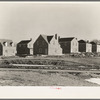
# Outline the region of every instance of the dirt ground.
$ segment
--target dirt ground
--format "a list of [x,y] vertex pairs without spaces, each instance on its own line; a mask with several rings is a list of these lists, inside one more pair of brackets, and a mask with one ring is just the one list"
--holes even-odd
[[[24,66],[13,66],[13,64],[18,64],[16,65],[21,64],[37,65],[51,65],[54,67],[49,66],[51,67],[46,66],[50,69],[56,69],[54,68],[59,69],[70,70],[68,69],[73,70],[88,70],[95,69],[100,70],[100,57],[88,57],[84,58],[74,57],[62,57],[64,56],[60,57],[43,57],[39,56],[41,57],[24,57],[26,58],[20,57],[10,58],[10,57],[8,58],[0,59],[0,68],[16,68],[14,67],[18,68],[33,69],[36,67],[29,66],[30,67]],[[35,68],[37,69],[41,69],[41,67],[37,67]],[[42,68],[45,69],[45,67]]]
[[[100,73],[94,74],[96,73],[83,72],[79,73],[63,72],[52,72],[54,71],[49,72],[48,70],[43,71],[42,69],[38,69],[38,71],[36,71],[28,70],[27,67],[25,71],[25,69],[19,70],[21,68],[14,68],[15,70],[1,70],[2,68],[7,69],[7,68],[9,69],[9,67],[6,68],[7,65],[8,67],[8,64],[4,67],[1,66],[2,62],[8,62],[12,64],[13,63],[18,63],[20,62],[22,64],[27,62],[30,63],[34,64],[34,60],[37,60],[35,61],[36,65],[40,60],[41,63],[41,61],[49,64],[49,63],[52,59],[53,64],[55,64],[56,60],[58,61],[57,66],[60,64],[64,64],[64,66],[62,65],[64,68],[65,66],[67,71],[68,69],[67,68],[70,68],[78,71],[79,69],[77,68],[84,66],[85,66],[87,69],[89,64],[90,66],[90,68],[98,68],[97,71],[99,71],[100,69],[100,57],[88,57],[84,58],[70,57],[34,57],[36,58],[32,57],[21,58],[17,57],[18,58],[8,58],[0,59],[0,86],[99,86],[98,84],[85,81],[85,79],[93,78],[95,77],[99,77],[100,79]],[[84,71],[84,69],[80,70],[83,71]],[[62,61],[63,62],[58,62],[60,61]]]
[[68,73],[57,73],[45,71],[40,70],[36,72],[35,71],[23,70],[19,70],[21,71],[16,70],[12,71],[8,70],[9,71],[0,71],[0,86],[99,86],[99,85],[85,81],[84,76],[86,79],[85,75],[87,76],[89,76],[89,74],[87,75],[86,74],[76,75]]

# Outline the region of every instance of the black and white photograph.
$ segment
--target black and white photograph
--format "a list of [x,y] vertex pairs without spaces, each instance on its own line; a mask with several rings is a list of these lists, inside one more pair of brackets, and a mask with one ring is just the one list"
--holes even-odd
[[[100,86],[100,2],[62,2],[6,2],[0,2],[0,86],[83,86],[81,87],[88,86]],[[59,87],[56,89],[60,89]]]

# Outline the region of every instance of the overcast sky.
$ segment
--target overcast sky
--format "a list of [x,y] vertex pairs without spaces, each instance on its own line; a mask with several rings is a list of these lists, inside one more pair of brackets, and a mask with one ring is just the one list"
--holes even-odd
[[92,3],[82,2],[84,3],[79,2],[73,3],[75,2],[67,3],[36,3],[32,2],[28,3],[22,2],[24,3],[18,2],[20,3],[14,2],[4,2],[6,3],[0,2],[0,38],[8,39],[12,39],[12,40],[17,42],[21,40],[33,38],[34,41],[40,34],[54,34],[56,33],[62,37],[76,37],[79,39],[90,39],[88,40],[96,39],[100,39],[100,3],[95,3],[97,2]]

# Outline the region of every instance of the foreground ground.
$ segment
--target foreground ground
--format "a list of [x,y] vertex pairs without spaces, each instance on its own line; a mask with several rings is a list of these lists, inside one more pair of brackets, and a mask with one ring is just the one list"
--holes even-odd
[[1,70],[0,71],[0,85],[3,86],[99,86],[99,85],[85,81],[85,79],[89,78],[94,76],[94,74],[89,74],[91,73],[84,72],[77,75],[78,74],[74,74],[66,72],[57,72],[56,70],[56,72],[44,70],[24,70],[26,69],[19,70],[21,69],[17,70],[16,69],[8,70],[3,69]]
[[[11,58],[6,58],[0,59],[0,85],[3,86],[99,86],[98,84],[85,81],[85,79],[93,78],[96,77],[100,77],[100,71],[99,73],[100,67],[100,57],[87,57],[83,58],[77,57],[29,57],[23,58],[15,57],[13,58],[9,57]],[[35,64],[42,65],[48,65],[44,67],[42,67],[22,66],[13,66],[13,64],[26,64],[37,65]],[[53,65],[51,66],[47,66],[49,65]],[[55,71],[58,70],[60,71]]]

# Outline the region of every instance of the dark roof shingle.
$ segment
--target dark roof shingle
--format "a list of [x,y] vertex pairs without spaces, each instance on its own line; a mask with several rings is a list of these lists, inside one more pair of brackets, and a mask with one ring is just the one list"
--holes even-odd
[[59,41],[60,42],[72,41],[74,38],[75,37],[70,37],[68,38],[60,38]]
[[52,41],[53,36],[49,36],[41,34],[41,35],[45,40],[47,43],[50,43],[51,39]]
[[27,44],[32,40],[23,40],[18,43],[19,44]]
[[93,42],[89,42],[93,45],[96,45],[98,43]]
[[82,43],[86,43],[86,41],[84,40],[80,40],[77,42]]

